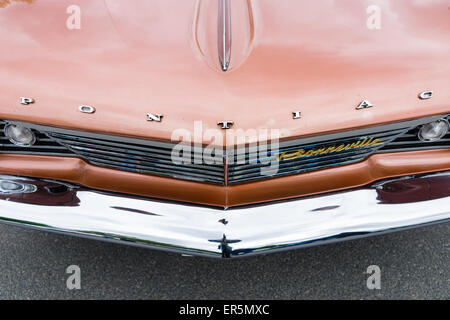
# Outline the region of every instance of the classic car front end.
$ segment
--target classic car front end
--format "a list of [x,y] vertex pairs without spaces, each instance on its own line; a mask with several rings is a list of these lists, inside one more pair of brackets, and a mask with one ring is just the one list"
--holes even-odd
[[291,0],[199,0],[105,1],[27,0],[0,0],[1,47],[0,56],[0,222],[45,230],[196,255],[230,258],[297,248],[448,221],[450,217],[450,12],[447,1],[404,3],[389,1],[319,3]]

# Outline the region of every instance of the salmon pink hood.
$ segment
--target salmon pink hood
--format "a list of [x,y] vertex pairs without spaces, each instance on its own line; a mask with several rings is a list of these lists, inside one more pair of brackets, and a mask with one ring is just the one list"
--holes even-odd
[[[0,22],[3,27],[0,32],[0,117],[62,127],[140,137],[169,140],[175,129],[193,130],[195,121],[202,121],[203,128],[217,128],[218,121],[234,121],[234,129],[283,129],[286,137],[297,137],[403,120],[448,112],[450,99],[450,3],[446,0],[413,1],[381,0],[362,1],[232,0],[230,13],[231,29],[230,65],[226,72],[221,70],[217,49],[218,1],[206,0],[67,0],[0,0]],[[373,13],[370,7],[379,9],[379,28],[368,28],[368,21]],[[93,106],[97,110],[92,115],[79,112],[79,105]],[[362,100],[368,100],[375,106],[369,109],[355,110]],[[419,100],[419,93],[433,89],[433,99]],[[164,115],[161,122],[147,121],[147,113]],[[79,9],[79,28],[70,27],[72,16]],[[36,103],[24,106],[19,103],[22,96],[34,98]],[[294,120],[291,112],[301,110],[302,118]]]

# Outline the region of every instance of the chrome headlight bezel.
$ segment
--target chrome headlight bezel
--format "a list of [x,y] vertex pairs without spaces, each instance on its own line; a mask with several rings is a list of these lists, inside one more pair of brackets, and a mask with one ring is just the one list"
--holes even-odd
[[[438,141],[448,134],[450,130],[450,124],[446,118],[443,118],[438,120],[422,125],[419,129],[419,130],[417,134],[420,141],[425,142],[434,142]],[[444,124],[444,129],[441,133],[441,134],[431,139],[427,139],[423,136],[423,132],[422,132],[426,126],[429,126],[439,122]]]
[[[4,127],[4,134],[7,139],[12,143],[17,146],[24,147],[30,147],[34,145],[36,141],[36,136],[30,128],[23,126],[22,126],[9,123]],[[31,139],[28,143],[23,143],[19,142],[13,138],[12,138],[10,134],[8,134],[8,129],[12,127],[20,127],[28,131],[30,135]]]

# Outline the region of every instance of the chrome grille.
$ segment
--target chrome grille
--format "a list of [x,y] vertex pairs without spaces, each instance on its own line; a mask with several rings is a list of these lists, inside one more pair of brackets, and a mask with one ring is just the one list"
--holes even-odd
[[[311,144],[300,144],[283,148],[283,146],[273,154],[269,154],[266,164],[258,163],[252,165],[248,164],[250,159],[250,154],[245,154],[245,162],[243,156],[240,160],[246,164],[239,164],[238,159],[239,155],[235,155],[230,162],[235,164],[229,164],[229,169],[228,180],[230,184],[235,183],[271,177],[294,174],[357,162],[363,160],[380,148],[407,131],[408,127],[394,130],[381,132],[375,134],[356,136]],[[333,147],[348,146],[359,141],[370,141],[371,137],[373,139],[379,139],[380,144],[358,148],[352,148],[343,151],[326,153],[325,151]],[[303,156],[296,158],[278,161],[280,154],[294,154],[300,150],[304,150],[304,154],[318,150],[324,150],[324,152],[309,156]],[[262,169],[267,169],[271,166],[278,169],[272,174],[267,175],[262,174]]]
[[112,136],[104,139],[53,132],[46,132],[46,135],[87,161],[95,165],[146,174],[160,175],[189,180],[222,184],[224,183],[224,165],[218,165],[195,164],[194,159],[200,155],[192,151],[191,158],[191,164],[182,164],[178,165],[171,161],[171,154],[174,144],[169,143],[155,142],[155,145],[148,145],[152,143],[147,140],[134,139],[130,142],[119,141]]

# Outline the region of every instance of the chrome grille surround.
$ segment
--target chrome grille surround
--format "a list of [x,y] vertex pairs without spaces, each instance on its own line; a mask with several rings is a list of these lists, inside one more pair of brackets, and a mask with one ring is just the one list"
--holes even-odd
[[[214,164],[196,163],[196,159],[202,158],[203,148],[193,149],[190,164],[176,164],[172,162],[171,155],[174,143],[65,129],[11,120],[0,121],[0,129],[2,133],[6,122],[30,127],[37,136],[36,144],[30,148],[14,146],[3,134],[1,138],[0,153],[12,153],[78,157],[94,165],[126,171],[222,185],[226,185],[296,174],[358,162],[368,158],[372,154],[382,152],[392,152],[438,148],[450,148],[450,134],[438,142],[420,142],[414,135],[421,125],[443,118],[450,118],[449,114],[430,117],[354,130],[283,141],[279,143],[279,149],[273,151],[268,148],[266,162],[248,163],[251,155],[245,148],[241,154],[239,148],[230,153],[222,149],[223,164]],[[337,152],[317,152],[342,145],[347,146],[369,138],[380,139],[383,143],[355,148],[344,148]],[[299,150],[307,151],[316,150],[316,154],[289,159],[282,161],[277,160],[283,152],[295,152]],[[261,174],[261,170],[271,166],[277,161],[278,169],[271,175]]]

